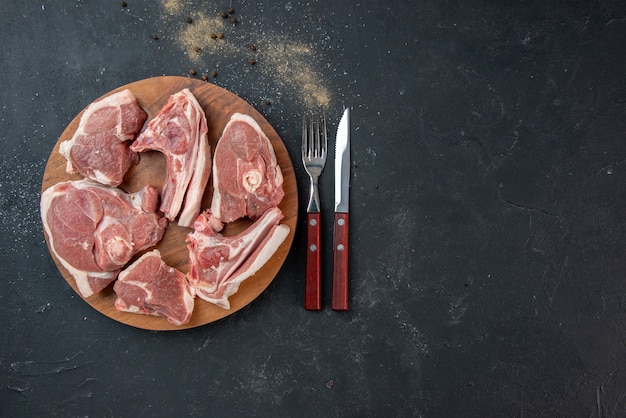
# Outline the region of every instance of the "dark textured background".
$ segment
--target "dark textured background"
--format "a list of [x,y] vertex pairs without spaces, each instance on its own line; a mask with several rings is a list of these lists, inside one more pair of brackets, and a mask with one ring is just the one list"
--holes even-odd
[[[171,1],[175,14],[165,1],[129,0],[125,9],[116,1],[0,1],[0,136],[3,150],[0,162],[0,278],[0,416],[17,416],[465,416],[624,416],[626,412],[626,227],[626,3],[622,1],[329,1],[234,2]],[[335,124],[343,105],[352,106],[351,309],[346,313],[303,310],[304,257],[302,220],[290,256],[271,286],[248,307],[216,323],[181,332],[148,332],[117,323],[90,308],[67,286],[48,253],[39,219],[39,191],[47,157],[67,124],[91,101],[118,86],[156,75],[185,75],[194,67],[199,74],[218,69],[214,82],[253,104],[280,133],[295,164],[303,217],[308,182],[299,161],[301,113],[320,103]],[[240,23],[226,32],[227,50],[203,50],[201,57],[191,57],[178,36],[185,29],[185,16],[215,15],[232,3]],[[249,44],[309,46],[303,54],[285,54],[285,68],[259,48],[256,66],[246,65]],[[330,248],[332,205],[332,164],[321,178],[326,250]],[[306,100],[314,85],[327,94],[328,102]],[[307,85],[288,75],[293,69],[310,71]],[[331,253],[324,251],[325,283],[328,291]]]

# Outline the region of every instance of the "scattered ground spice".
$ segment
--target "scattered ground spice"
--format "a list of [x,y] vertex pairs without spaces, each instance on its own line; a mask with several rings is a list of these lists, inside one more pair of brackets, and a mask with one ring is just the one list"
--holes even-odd
[[207,81],[208,79],[207,75],[206,74],[202,74],[201,78],[203,81]]
[[319,73],[315,70],[317,61],[314,48],[307,44],[282,39],[279,35],[266,34],[262,39],[259,53],[263,58],[263,64],[260,68],[264,74],[274,79],[276,83],[294,92],[303,100],[305,105],[310,108],[327,108],[330,103],[330,91],[325,85]]
[[151,39],[156,41],[156,40],[160,39],[159,38],[157,34],[152,34],[151,37]]
[[[288,94],[308,108],[327,108],[331,100],[331,92],[324,81],[321,71],[326,67],[320,61],[320,49],[316,45],[293,40],[281,33],[266,31],[252,34],[243,27],[231,25],[229,16],[230,10],[222,11],[199,11],[193,8],[193,3],[185,0],[160,0],[162,10],[163,28],[168,31],[169,38],[186,54],[190,66],[197,68],[205,68],[209,65],[220,67],[220,60],[246,62],[250,65],[254,65],[267,83],[263,88],[268,96]],[[193,24],[184,23],[187,16],[193,16]],[[205,70],[209,76],[215,78],[218,72]],[[252,44],[250,40],[251,35],[257,40]],[[250,51],[254,52],[254,57],[250,58]],[[256,27],[252,21],[251,27]],[[198,53],[198,47],[202,53]]]
[[124,8],[127,7],[127,3],[124,1],[120,1],[120,6]]
[[230,14],[234,14],[235,12],[235,11],[233,7],[229,7],[227,10],[228,13]]
[[188,73],[191,75],[195,75],[196,73],[196,71],[192,68],[193,69],[189,69]]
[[163,0],[162,5],[166,12],[170,15],[175,15],[179,13],[180,13],[182,6],[182,0]]

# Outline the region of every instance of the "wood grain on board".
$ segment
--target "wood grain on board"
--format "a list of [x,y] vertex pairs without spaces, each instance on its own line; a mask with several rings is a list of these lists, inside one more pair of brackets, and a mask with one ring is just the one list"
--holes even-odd
[[[254,275],[242,283],[237,293],[230,297],[231,309],[226,310],[197,298],[192,318],[188,324],[176,326],[159,317],[117,311],[114,306],[115,294],[110,286],[100,293],[84,299],[91,306],[108,317],[131,326],[152,330],[175,330],[195,327],[207,324],[229,315],[247,305],[262,293],[272,281],[280,269],[291,247],[297,223],[297,186],[292,163],[282,140],[268,122],[250,105],[238,96],[210,83],[184,77],[165,76],[141,80],[118,88],[104,95],[99,99],[124,89],[130,89],[149,116],[147,122],[156,115],[171,95],[185,88],[189,88],[205,111],[209,128],[208,137],[213,152],[224,128],[233,113],[239,112],[253,117],[270,140],[275,152],[278,163],[283,173],[285,197],[279,206],[284,215],[282,223],[290,227],[289,235],[270,260]],[[140,163],[129,170],[120,188],[128,192],[134,192],[147,185],[152,185],[160,191],[165,176],[165,160],[162,154],[155,151],[140,153]],[[167,228],[163,238],[156,247],[161,252],[163,260],[169,265],[187,274],[188,268],[188,251],[184,240],[191,229],[180,227],[173,221]],[[60,143],[71,138],[79,125],[81,113],[74,118],[61,135],[50,155],[45,170],[42,183],[42,191],[59,182],[80,179],[80,176],[65,173],[66,161],[58,152]],[[251,224],[246,218],[226,225],[221,234],[227,236],[234,235]],[[51,252],[56,265],[68,284],[80,295],[74,280]],[[210,206],[212,193],[211,178],[203,198],[203,209]]]

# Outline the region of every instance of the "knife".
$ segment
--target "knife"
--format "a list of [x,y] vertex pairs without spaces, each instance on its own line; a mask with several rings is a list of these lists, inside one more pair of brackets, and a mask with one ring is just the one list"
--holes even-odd
[[348,310],[348,243],[349,209],[350,153],[350,108],[345,108],[337,129],[335,156],[335,202],[333,248],[333,268],[331,309],[342,311]]

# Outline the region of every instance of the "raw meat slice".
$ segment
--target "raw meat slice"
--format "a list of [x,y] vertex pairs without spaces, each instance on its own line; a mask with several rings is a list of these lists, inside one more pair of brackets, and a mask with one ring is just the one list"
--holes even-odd
[[85,180],[60,182],[43,192],[41,198],[41,214],[44,228],[48,238],[51,250],[59,261],[74,278],[81,295],[86,298],[102,290],[115,279],[123,266],[137,253],[156,244],[162,238],[168,221],[155,213],[158,200],[158,191],[149,185],[135,193],[128,194],[120,189]]
[[215,304],[225,309],[230,309],[230,303],[228,298],[237,292],[241,283],[254,274],[269,260],[289,233],[289,226],[278,224],[283,215],[279,208],[275,207],[265,212],[260,218],[247,229],[239,234],[231,237],[225,237],[215,231],[212,225],[211,215],[204,211],[194,223],[195,232],[189,233],[187,239],[189,254],[189,271],[188,275],[189,283],[195,288],[197,296],[208,302]]
[[130,90],[124,90],[89,105],[81,117],[78,128],[72,138],[60,144],[59,152],[67,159],[66,172],[71,173],[78,173],[85,177],[106,185],[117,186],[121,184],[126,173],[131,165],[139,162],[138,155],[129,149],[128,141],[132,140],[142,127],[148,115],[139,105],[136,99]]
[[185,227],[192,228],[195,220],[200,213],[202,200],[205,188],[206,188],[211,171],[212,162],[210,149],[211,150],[206,133],[206,122],[205,125],[205,132],[204,137],[199,140],[197,159],[195,168],[189,185],[185,194],[184,204],[179,216],[178,225]]
[[277,163],[273,148],[269,140],[254,119],[247,115],[234,113],[226,126],[215,150],[213,168],[213,195],[210,209],[212,216],[224,223],[231,222],[242,217],[247,216],[255,221],[267,210],[278,205],[284,196],[282,172]]
[[156,249],[146,253],[119,274],[118,278],[114,285],[114,290],[117,296],[115,303],[115,308],[121,311],[165,317],[169,322],[175,325],[180,325],[188,323],[192,315],[194,304],[195,291],[189,284],[184,273],[168,265],[162,260],[160,252]]
[[207,136],[208,130],[205,113],[189,89],[185,89],[169,97],[166,104],[155,118],[150,121],[146,130],[142,132],[131,146],[131,150],[141,152],[148,150],[160,151],[166,158],[166,175],[161,193],[161,202],[160,209],[168,219],[173,221],[178,215],[181,210],[186,192],[187,196],[183,210],[184,216],[182,226],[190,227],[200,212],[200,206],[202,198],[210,173],[211,166],[210,149]]

